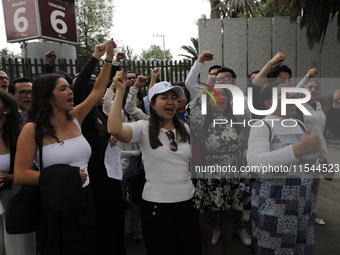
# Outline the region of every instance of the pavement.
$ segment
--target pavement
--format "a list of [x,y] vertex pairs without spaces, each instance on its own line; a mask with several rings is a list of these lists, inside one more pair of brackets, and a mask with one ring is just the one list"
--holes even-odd
[[[317,213],[319,217],[323,218],[326,224],[325,226],[316,225],[315,240],[315,248],[314,255],[340,255],[340,172],[338,172],[332,181],[327,181],[323,179],[320,180],[320,185],[318,199],[318,204]],[[146,253],[143,241],[137,242],[132,241],[132,239],[128,230],[130,210],[126,210],[126,255],[146,255]],[[337,164],[340,166],[340,142],[328,142],[328,155],[330,163]],[[243,245],[238,237],[234,233],[233,240],[233,255],[251,255],[251,248]],[[221,240],[214,246],[215,255],[223,255],[223,248]],[[246,223],[246,228],[249,234],[251,233],[251,227],[250,223]]]

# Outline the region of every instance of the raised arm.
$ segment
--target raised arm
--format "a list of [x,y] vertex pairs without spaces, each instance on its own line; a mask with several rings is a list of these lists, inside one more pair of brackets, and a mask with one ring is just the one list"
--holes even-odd
[[95,68],[98,63],[100,58],[104,55],[105,51],[101,50],[100,51],[100,47],[95,47],[93,55],[86,65],[84,66],[75,80],[72,88],[74,95],[74,102],[75,106],[79,104],[85,100],[88,95],[88,89],[90,85],[88,83]]
[[161,68],[157,67],[151,70],[151,79],[148,89],[150,90],[155,83],[157,82],[157,78],[158,78],[160,73],[160,69]]
[[126,143],[130,142],[132,138],[132,128],[128,125],[122,123],[122,107],[124,94],[126,87],[126,74],[122,71],[118,71],[115,76],[113,80],[115,84],[116,88],[116,92],[114,100],[109,114],[108,121],[108,132],[113,135],[117,139]]
[[149,118],[148,117],[141,109],[136,106],[136,100],[138,91],[140,87],[146,84],[148,80],[147,81],[148,78],[144,76],[138,76],[134,85],[134,86],[131,87],[129,93],[128,93],[125,105],[125,111],[132,117],[137,121],[138,120],[146,120]]
[[317,75],[317,69],[315,68],[311,68],[313,69],[309,69],[305,76],[303,78],[296,86],[297,87],[303,88],[308,82],[311,78],[315,77],[316,73]]
[[53,50],[49,50],[49,51],[45,53],[46,64],[43,67],[43,74],[52,73],[54,72],[54,68],[55,64],[56,56],[55,52]]
[[98,78],[95,83],[91,92],[87,98],[80,104],[75,107],[71,112],[77,119],[81,123],[87,115],[91,110],[97,103],[103,95],[105,91],[109,78],[111,67],[112,60],[114,53],[114,49],[116,45],[112,39],[103,44],[97,45],[99,51],[106,51],[106,55],[103,67]]
[[103,112],[108,116],[112,105],[114,92],[115,88],[115,86],[113,80],[109,88],[106,89],[106,92],[104,96],[103,105]]
[[262,87],[264,86],[266,82],[266,78],[268,73],[273,66],[284,61],[286,57],[284,53],[280,52],[278,52],[272,59],[268,61],[258,74],[254,77],[252,81],[253,85],[257,86],[258,87]]
[[202,66],[202,65],[205,61],[209,61],[213,60],[213,53],[209,51],[203,51],[198,58],[194,63],[189,72],[187,76],[185,81],[185,85],[189,91],[192,98],[196,97],[200,92],[201,91],[198,87],[198,77],[200,73]]
[[116,55],[115,61],[112,64],[110,75],[110,78],[108,79],[112,80],[116,73],[116,72],[120,70],[120,61],[126,57],[124,52],[118,52]]

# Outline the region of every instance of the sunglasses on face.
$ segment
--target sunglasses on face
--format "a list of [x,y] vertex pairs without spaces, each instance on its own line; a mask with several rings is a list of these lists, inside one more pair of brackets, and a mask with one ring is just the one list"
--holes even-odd
[[8,77],[4,76],[0,76],[0,81],[5,80],[9,81],[7,80],[9,80]]
[[170,142],[169,146],[170,150],[176,152],[177,150],[177,144],[174,139],[175,139],[175,136],[173,132],[171,131],[167,131],[166,134],[167,135],[169,140],[170,140]]
[[127,81],[128,80],[136,79],[136,77],[127,77]]
[[30,96],[32,91],[30,90],[21,90],[17,92],[19,93],[18,94],[22,97],[27,97],[29,94]]

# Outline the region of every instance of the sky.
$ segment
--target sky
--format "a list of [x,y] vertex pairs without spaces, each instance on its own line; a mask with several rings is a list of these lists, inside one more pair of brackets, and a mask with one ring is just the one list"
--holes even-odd
[[[208,19],[210,16],[210,4],[208,0],[171,0],[167,1],[153,0],[113,0],[115,5],[113,16],[113,27],[109,36],[115,39],[119,45],[126,45],[132,48],[134,54],[140,55],[143,49],[145,50],[149,49],[151,45],[159,45],[163,50],[163,36],[157,37],[153,35],[164,35],[165,49],[171,51],[174,60],[179,60],[183,58],[177,55],[187,53],[179,48],[183,45],[191,45],[190,37],[198,37],[198,27],[195,23],[204,13]],[[7,43],[4,21],[2,3],[0,5],[0,49],[7,47],[16,53],[21,53],[21,51],[19,43]]]

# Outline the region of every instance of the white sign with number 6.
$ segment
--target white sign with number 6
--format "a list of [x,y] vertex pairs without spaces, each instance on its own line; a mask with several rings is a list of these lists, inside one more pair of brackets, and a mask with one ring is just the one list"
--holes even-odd
[[[57,10],[56,10],[51,13],[50,20],[52,27],[56,32],[62,34],[66,34],[67,32],[67,24],[61,19],[56,18],[59,16],[60,16],[64,18],[65,17],[65,13],[61,11]],[[58,24],[61,25],[61,28],[58,27]]]
[[14,25],[16,30],[21,33],[27,31],[28,27],[28,20],[24,17],[23,16],[19,17],[20,14],[26,12],[26,8],[22,7],[19,7],[15,12],[13,18]]

